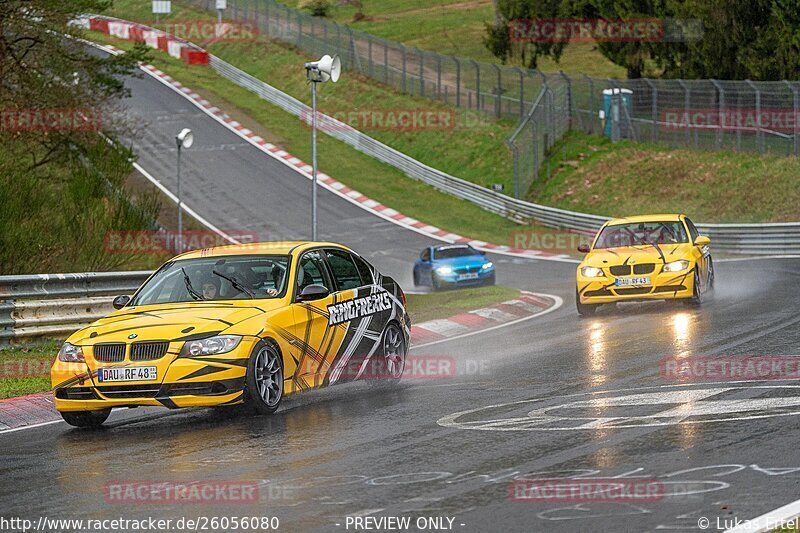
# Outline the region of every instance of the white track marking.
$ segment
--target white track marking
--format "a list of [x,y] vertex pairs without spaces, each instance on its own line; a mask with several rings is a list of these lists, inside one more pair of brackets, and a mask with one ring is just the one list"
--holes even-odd
[[733,528],[726,530],[726,533],[759,533],[772,531],[786,525],[787,522],[794,519],[800,515],[800,499],[762,515],[747,521]]

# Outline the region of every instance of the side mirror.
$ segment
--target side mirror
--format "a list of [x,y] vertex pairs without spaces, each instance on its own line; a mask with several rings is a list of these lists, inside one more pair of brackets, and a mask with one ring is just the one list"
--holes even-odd
[[578,246],[577,250],[582,253],[589,253],[591,250],[590,244],[582,243]]
[[694,244],[698,246],[706,246],[710,244],[711,240],[709,237],[703,235],[699,235],[695,240]]
[[113,307],[118,310],[126,306],[131,300],[130,296],[126,295],[121,295],[116,297],[115,297],[112,303]]
[[485,256],[486,256],[486,252],[483,250],[479,250],[480,255]]
[[309,285],[303,289],[298,297],[298,301],[304,302],[307,301],[313,301],[325,298],[331,293],[328,288],[322,285],[318,284]]

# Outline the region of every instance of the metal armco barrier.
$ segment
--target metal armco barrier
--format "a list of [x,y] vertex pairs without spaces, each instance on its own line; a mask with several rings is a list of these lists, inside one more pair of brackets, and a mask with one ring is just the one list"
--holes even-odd
[[15,339],[60,335],[64,336],[113,311],[112,302],[114,296],[133,293],[150,275],[150,271],[124,272],[25,275],[19,276],[0,276],[0,345]]

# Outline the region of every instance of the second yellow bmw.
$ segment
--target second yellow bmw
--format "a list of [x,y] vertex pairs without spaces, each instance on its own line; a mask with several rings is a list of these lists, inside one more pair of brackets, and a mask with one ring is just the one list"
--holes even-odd
[[100,426],[114,407],[159,406],[173,408],[229,405],[244,403],[262,413],[273,413],[287,394],[367,377],[398,381],[403,374],[411,324],[405,309],[405,295],[393,278],[383,276],[352,250],[334,243],[293,242],[227,246],[189,252],[172,259],[155,272],[132,297],[121,296],[114,300],[117,311],[72,334],[60,349],[51,371],[56,407],[68,423],[77,426]]
[[690,219],[683,214],[639,216],[609,220],[598,232],[591,246],[583,245],[578,250],[587,254],[577,269],[576,304],[579,315],[593,314],[598,305],[629,300],[649,300],[680,299],[697,306],[714,286],[714,269],[709,247],[710,239],[700,234]]

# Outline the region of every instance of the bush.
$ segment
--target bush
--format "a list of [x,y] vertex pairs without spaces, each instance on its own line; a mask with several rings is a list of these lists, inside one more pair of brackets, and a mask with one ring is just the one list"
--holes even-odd
[[329,0],[305,0],[300,5],[301,9],[304,9],[310,12],[313,16],[322,17],[327,17],[329,11],[331,7]]

